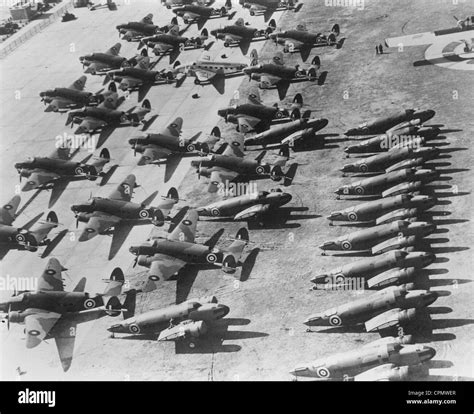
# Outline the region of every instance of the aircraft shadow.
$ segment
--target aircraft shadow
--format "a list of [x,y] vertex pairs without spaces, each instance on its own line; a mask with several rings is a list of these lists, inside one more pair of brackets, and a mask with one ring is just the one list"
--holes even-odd
[[62,229],[55,237],[46,247],[41,255],[41,258],[44,258],[48,256],[61,241],[66,235],[68,233],[68,229]]
[[261,249],[257,248],[253,248],[249,253],[242,264],[240,276],[239,281],[244,282],[248,280],[251,274],[253,269],[256,262],[256,259]]

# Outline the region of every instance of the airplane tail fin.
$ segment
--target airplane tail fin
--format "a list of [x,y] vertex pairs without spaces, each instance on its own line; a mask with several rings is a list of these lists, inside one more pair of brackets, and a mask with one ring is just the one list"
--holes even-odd
[[277,25],[275,19],[271,19],[268,25],[266,33],[272,33],[275,29],[276,31]]
[[289,158],[290,154],[289,150],[289,146],[287,145],[283,145],[280,149],[280,150],[278,155],[287,159]]
[[87,281],[85,277],[81,278],[75,287],[73,291],[74,292],[84,292],[85,290],[86,281]]
[[179,195],[177,190],[175,187],[171,187],[168,191],[166,198],[174,200],[177,202],[179,201]]
[[54,211],[50,211],[47,217],[46,222],[42,223],[38,228],[31,232],[31,234],[34,238],[36,243],[38,244],[44,240],[52,229],[58,226],[58,217]]
[[293,180],[297,170],[298,164],[296,163],[292,163],[294,164],[291,164],[288,170],[285,175],[284,180],[284,186],[288,186],[292,184]]
[[140,55],[144,57],[148,57],[148,52],[146,48],[143,48],[141,51]]
[[293,120],[297,120],[301,118],[301,114],[299,109],[298,108],[294,108],[291,113],[290,116],[291,119]]
[[125,282],[124,274],[120,267],[116,267],[112,272],[106,288],[103,294],[105,296],[120,296],[122,288]]
[[249,241],[249,235],[248,231],[244,226],[238,230],[234,240],[227,250],[227,254],[223,257],[222,267],[223,271],[227,273],[234,273],[244,250]]
[[130,289],[132,290],[127,291],[125,300],[122,307],[124,309],[123,314],[123,319],[127,319],[134,316],[135,312],[136,304],[136,297],[137,293],[135,289]]
[[212,129],[211,134],[213,136],[219,138],[221,138],[221,133],[219,127],[216,126]]
[[115,82],[112,82],[109,84],[108,91],[117,93],[117,88]]
[[309,110],[307,110],[303,113],[302,118],[305,119],[306,119],[310,117],[311,113],[311,111]]
[[142,108],[146,109],[151,110],[151,104],[149,100],[147,99],[145,99],[142,104]]
[[250,66],[254,66],[258,64],[258,54],[256,50],[257,49],[253,49],[250,54]]
[[209,36],[208,30],[205,27],[201,32],[201,38],[203,39],[207,39]]
[[293,107],[301,108],[303,105],[303,98],[301,94],[299,93],[298,93],[294,96],[292,104]]
[[15,195],[7,204],[2,207],[1,212],[2,223],[9,225],[13,222],[16,217],[16,213],[18,209],[21,199],[19,195]]
[[111,158],[109,150],[107,148],[103,148],[101,151],[99,156],[100,158],[110,160]]

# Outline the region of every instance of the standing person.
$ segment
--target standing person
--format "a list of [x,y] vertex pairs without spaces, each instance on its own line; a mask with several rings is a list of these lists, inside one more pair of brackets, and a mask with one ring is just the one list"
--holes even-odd
[[379,44],[379,50],[380,54],[381,54],[385,53],[383,52],[383,48],[382,44]]
[[376,55],[380,54],[379,53],[379,46],[376,45],[375,50],[376,48]]

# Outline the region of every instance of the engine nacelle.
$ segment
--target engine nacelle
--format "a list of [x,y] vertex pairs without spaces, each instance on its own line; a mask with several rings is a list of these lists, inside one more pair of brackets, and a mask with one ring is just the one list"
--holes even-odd
[[8,319],[10,323],[23,323],[25,318],[25,316],[23,313],[16,311],[12,311],[8,313]]
[[189,314],[189,318],[195,321],[214,321],[218,319],[220,319],[219,318],[215,311],[218,306],[220,306],[213,303],[205,303],[197,309]]
[[139,144],[135,145],[134,150],[134,151],[139,153],[143,153],[145,150],[146,149],[144,145]]
[[252,73],[251,76],[251,80],[254,80],[259,82],[261,79],[262,78],[260,74],[254,73]]
[[198,171],[199,175],[208,178],[210,178],[211,174],[211,170],[205,167],[200,167]]
[[139,255],[137,260],[137,264],[141,266],[148,267],[150,267],[152,262],[151,258],[147,256],[143,255]]

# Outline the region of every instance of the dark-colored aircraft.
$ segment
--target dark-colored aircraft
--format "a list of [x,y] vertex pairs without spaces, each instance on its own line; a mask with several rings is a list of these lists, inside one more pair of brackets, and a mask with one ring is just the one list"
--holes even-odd
[[327,35],[320,33],[312,33],[308,31],[304,22],[297,25],[296,30],[279,31],[271,34],[270,38],[274,40],[276,44],[280,44],[283,45],[283,53],[292,53],[296,51],[300,52],[303,63],[307,60],[313,47],[322,46],[330,46],[338,44],[337,37],[340,33],[340,29],[338,24],[333,25],[330,33]]
[[378,118],[372,121],[367,121],[361,124],[357,127],[349,130],[344,134],[347,136],[365,135],[376,134],[383,134],[387,131],[402,123],[415,120],[419,120],[421,124],[434,117],[436,112],[433,110],[424,110],[422,111],[414,109],[408,109]]
[[177,7],[185,5],[190,4],[196,3],[200,5],[206,5],[213,2],[215,0],[161,0],[161,3],[165,5],[167,9],[170,9],[174,7]]
[[219,18],[228,17],[230,20],[235,14],[235,12],[228,14],[232,7],[231,0],[227,0],[225,6],[226,7],[215,8],[197,4],[184,5],[184,6],[175,8],[172,10],[177,16],[182,18],[185,24],[197,23],[200,30],[204,26],[208,19],[215,18]]
[[314,57],[308,69],[302,69],[299,65],[293,66],[285,66],[283,58],[283,53],[279,52],[275,54],[271,63],[258,64],[258,52],[254,48],[250,55],[251,59],[251,63],[250,67],[243,68],[243,72],[248,75],[250,80],[254,80],[259,82],[259,87],[263,89],[268,89],[272,87],[277,87],[280,101],[284,99],[291,83],[306,81],[316,81],[318,78],[318,71],[320,67],[320,60],[318,56]]
[[436,158],[440,153],[440,149],[436,147],[426,147],[416,148],[405,147],[401,148],[397,148],[365,158],[359,159],[355,162],[350,164],[346,164],[339,170],[345,173],[359,173],[382,172],[384,171],[389,172],[401,169],[410,168],[414,166],[420,165],[417,161],[417,165],[413,165],[413,161],[410,162],[410,165],[403,164],[398,166],[397,168],[388,170],[388,168],[403,161],[409,160],[416,160],[420,159],[424,161]]
[[[416,366],[432,359],[437,354],[434,348],[424,345],[412,344],[412,338],[404,338],[385,337],[363,346],[359,346],[354,350],[339,353],[324,357],[310,363],[302,364],[292,370],[291,374],[297,378],[302,377],[330,380],[342,380],[358,376],[372,380],[379,380],[388,379],[388,373],[391,378],[397,378],[395,371],[397,367],[402,367]],[[408,368],[404,372],[408,372]]]
[[137,185],[135,176],[131,174],[121,183],[117,187],[108,198],[94,197],[87,203],[70,206],[77,219],[76,225],[81,221],[87,224],[79,239],[80,242],[87,241],[99,234],[106,234],[109,229],[113,228],[112,252],[116,253],[115,249],[116,243],[122,244],[128,234],[135,225],[146,224],[153,224],[156,226],[162,226],[169,219],[169,214],[174,205],[178,202],[179,198],[176,189],[172,187],[168,192],[167,196],[155,207],[148,207],[158,193],[157,190],[140,203],[135,203],[131,201],[134,189]]
[[29,229],[41,218],[42,213],[36,216],[24,225],[20,227],[16,227],[12,226],[15,219],[17,210],[21,201],[20,195],[16,195],[6,204],[1,208],[0,223],[0,259],[11,249],[22,250],[27,250],[35,253],[39,247],[48,245],[51,241],[47,237],[51,230],[58,226],[58,216],[52,211],[50,211],[45,222],[41,222],[34,230]]
[[265,23],[270,19],[274,12],[278,11],[294,9],[296,13],[299,7],[295,8],[294,4],[299,0],[239,0],[239,2],[244,8],[248,8],[251,16],[259,15],[263,15]]
[[395,237],[416,236],[416,238],[422,238],[432,233],[436,228],[435,224],[424,222],[413,222],[401,220],[396,221],[353,232],[343,235],[332,241],[325,242],[318,247],[324,251],[362,251],[369,250],[376,245],[384,241]]
[[126,111],[121,111],[117,109],[124,100],[124,97],[119,98],[116,89],[115,83],[111,82],[109,86],[109,91],[104,101],[96,107],[86,107],[83,109],[68,112],[68,117],[66,121],[66,125],[71,125],[71,128],[76,122],[79,126],[74,133],[77,135],[86,133],[91,134],[95,133],[99,130],[112,129],[122,126],[137,126],[144,121],[145,116],[151,111],[151,106],[149,101],[145,99],[140,107],[135,106]]
[[[178,341],[190,339],[191,340],[196,339],[205,334],[212,323],[226,316],[230,310],[226,305],[219,304],[215,296],[202,298],[191,299],[181,303],[168,306],[160,309],[152,310],[136,315],[132,312],[124,313],[125,321],[110,326],[107,330],[115,337],[115,333],[139,335],[159,334],[157,341]],[[128,291],[126,300],[132,301],[129,295],[133,295],[133,291]]]
[[181,138],[181,135],[183,123],[183,119],[179,117],[160,132],[147,134],[139,137],[132,138],[128,141],[135,153],[143,154],[138,162],[138,165],[155,164],[166,163],[165,182],[169,180],[176,169],[182,157],[189,156],[194,156],[209,152],[209,149],[206,143],[197,142],[201,132],[188,139]]
[[29,191],[40,188],[43,189],[52,189],[49,204],[49,208],[56,202],[70,181],[84,180],[85,179],[95,181],[99,177],[105,177],[106,175],[103,171],[104,167],[110,160],[110,152],[105,148],[101,151],[99,157],[95,157],[89,162],[93,154],[88,155],[84,160],[77,162],[71,160],[71,155],[69,148],[59,147],[48,157],[38,157],[30,158],[26,161],[14,164],[18,171],[20,178],[25,177],[27,180],[21,191]]
[[389,187],[397,186],[401,184],[412,182],[426,183],[437,179],[440,175],[438,171],[429,169],[425,169],[407,168],[358,180],[342,186],[335,191],[335,194],[340,195],[366,195],[383,194],[384,190],[389,189],[388,194],[394,195],[393,191],[401,192],[403,190],[408,193],[412,188],[409,186],[404,186],[390,189]]
[[104,101],[104,97],[101,93],[94,94],[90,92],[85,92],[84,89],[87,78],[83,75],[67,88],[63,88],[61,87],[40,92],[41,101],[49,105],[45,108],[45,112],[57,112],[61,110],[66,110],[79,107],[97,105]]
[[198,216],[211,217],[230,217],[234,220],[242,220],[257,219],[266,214],[270,214],[280,207],[290,202],[292,198],[291,194],[282,192],[281,189],[272,189],[270,192],[266,191],[261,191],[254,193],[240,195],[215,202],[203,207],[197,208]]
[[[317,138],[316,133],[317,132],[327,126],[328,120],[323,118],[317,119],[302,118],[284,124],[272,126],[271,128],[255,135],[244,139],[244,144],[245,148],[253,146],[260,146],[264,148],[268,146],[283,146],[287,145],[292,148],[304,147],[306,145]],[[324,146],[324,138],[319,145]]]
[[220,249],[206,244],[199,244],[195,242],[195,236],[198,218],[197,210],[190,209],[184,217],[166,237],[153,237],[149,242],[136,246],[129,247],[130,252],[136,256],[135,264],[149,268],[148,279],[144,291],[154,290],[163,282],[169,279],[187,264],[206,265],[220,266],[225,273],[234,273],[239,265],[243,251],[249,240],[248,230],[244,228],[239,229],[234,240],[230,246],[224,249]]
[[[301,118],[300,108],[303,106],[303,98],[301,94],[296,94],[289,109],[280,107],[277,103],[272,106],[263,105],[258,91],[255,87],[248,96],[248,102],[239,104],[218,110],[218,115],[224,118],[226,122],[237,124],[236,130],[244,134],[250,132],[255,131],[259,133],[269,129],[271,125],[288,122]],[[312,112],[308,110],[303,114],[303,118],[308,118]]]
[[349,326],[364,323],[367,331],[381,330],[404,325],[415,319],[416,315],[416,309],[426,307],[432,304],[438,297],[438,293],[425,290],[413,290],[411,284],[402,286],[394,286],[383,289],[366,297],[353,301],[328,309],[323,312],[312,315],[305,320],[304,324],[308,326]]
[[407,268],[412,267],[420,269],[432,264],[437,257],[432,253],[428,252],[417,252],[419,251],[408,252],[401,250],[392,250],[375,257],[366,258],[347,264],[311,278],[311,282],[315,284],[336,284],[345,283],[347,279],[361,277],[367,279],[387,270],[395,268]]
[[285,174],[281,168],[286,165],[289,157],[289,150],[287,146],[281,148],[278,159],[273,164],[262,163],[262,159],[266,155],[266,151],[261,152],[255,159],[244,159],[242,149],[241,142],[235,140],[231,145],[227,145],[222,154],[213,154],[198,161],[192,161],[191,165],[197,168],[198,177],[203,176],[210,178],[208,192],[214,193],[218,191],[223,191],[232,183],[236,181],[248,181],[256,179],[270,178],[274,181],[280,181],[283,177],[285,186],[291,185],[297,169],[298,163],[292,163]]
[[56,258],[51,258],[39,279],[36,291],[23,291],[0,305],[0,310],[7,313],[3,321],[7,321],[8,327],[11,323],[25,324],[26,348],[34,348],[43,341],[51,338],[55,340],[63,370],[67,371],[71,366],[76,335],[77,324],[97,319],[104,316],[119,316],[122,310],[121,303],[117,297],[121,292],[125,277],[119,267],[113,270],[109,283],[104,293],[92,295],[85,292],[86,278],[82,278],[72,292],[65,292],[61,272],[66,270]]
[[105,52],[106,53],[96,52],[89,55],[81,56],[79,59],[83,66],[87,68],[84,73],[90,73],[94,75],[98,73],[120,68],[130,66],[129,60],[126,58],[119,55],[121,47],[121,43],[117,43]]
[[178,23],[176,17],[173,18],[170,25],[167,25],[163,27],[158,26],[153,24],[153,14],[149,14],[140,21],[138,22],[129,22],[125,24],[121,24],[116,27],[123,40],[132,41],[142,40],[141,39],[146,36],[151,36],[160,33],[166,32],[174,25]]
[[331,222],[336,221],[348,221],[352,222],[367,221],[372,221],[391,211],[402,209],[411,209],[415,208],[421,211],[427,210],[436,204],[436,199],[428,196],[415,196],[411,194],[402,194],[400,195],[365,202],[345,209],[340,211],[333,212],[327,217]]
[[243,18],[239,18],[233,25],[226,26],[222,28],[211,30],[210,34],[217,39],[224,40],[224,47],[229,47],[234,44],[237,44],[240,48],[243,55],[247,54],[251,42],[260,39],[268,39],[270,35],[276,28],[276,23],[274,19],[271,20],[266,28],[261,30],[250,27],[247,27]]

